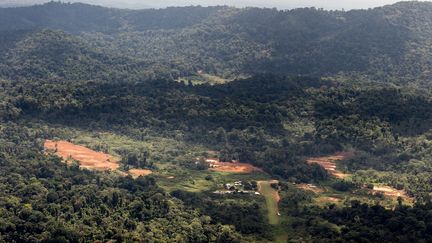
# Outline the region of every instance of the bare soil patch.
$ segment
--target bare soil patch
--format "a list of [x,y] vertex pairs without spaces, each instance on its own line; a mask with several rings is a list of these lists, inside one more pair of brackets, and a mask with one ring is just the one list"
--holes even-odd
[[307,159],[307,163],[311,164],[315,163],[320,165],[333,176],[340,179],[344,179],[352,174],[343,173],[342,171],[337,170],[336,162],[347,158],[353,155],[352,154],[351,152],[339,152],[332,155],[320,157],[314,157]]
[[392,198],[396,198],[401,197],[405,200],[410,201],[413,199],[411,197],[407,195],[407,193],[403,190],[398,190],[392,187],[388,186],[374,186],[373,190],[372,188],[372,193],[374,194],[378,193],[382,193],[386,196]]
[[62,158],[68,163],[72,162],[74,160],[79,162],[81,168],[103,171],[111,171],[119,169],[119,159],[111,155],[89,149],[83,146],[73,144],[69,142],[65,141],[56,141],[46,140],[44,147],[46,150],[54,153]]
[[337,203],[341,201],[341,199],[334,197],[321,197],[315,200],[321,203]]
[[236,162],[220,162],[213,159],[207,159],[209,160],[205,160],[209,163],[209,170],[214,171],[222,172],[237,173],[243,173],[262,172],[262,170],[261,169],[246,163]]
[[143,169],[131,169],[127,172],[129,172],[129,174],[131,174],[133,178],[138,178],[140,176],[146,176],[152,174],[152,171],[151,170]]
[[83,168],[91,170],[104,171],[115,171],[119,174],[123,176],[131,175],[135,178],[148,175],[152,173],[152,171],[145,169],[131,169],[126,173],[119,170],[120,165],[119,163],[120,159],[111,155],[104,153],[95,151],[88,148],[65,141],[59,141],[45,140],[44,147],[47,152],[53,153],[62,158],[65,162],[69,164],[76,160],[79,164],[80,168]]
[[313,192],[317,194],[324,193],[326,190],[324,188],[315,186],[310,184],[297,184],[296,186],[300,189]]

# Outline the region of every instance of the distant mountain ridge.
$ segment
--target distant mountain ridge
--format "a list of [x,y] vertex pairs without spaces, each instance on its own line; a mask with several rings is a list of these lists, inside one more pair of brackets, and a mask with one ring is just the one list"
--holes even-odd
[[[368,10],[342,11],[327,11],[310,8],[280,11],[274,9],[218,7],[181,7],[161,9],[135,10],[126,10],[107,8],[78,3],[68,4],[51,2],[47,4],[29,7],[0,9],[0,32],[7,33],[32,32],[44,29],[61,30],[80,39],[89,49],[121,58],[126,57],[134,62],[156,63],[159,71],[163,70],[173,78],[195,75],[200,72],[226,77],[231,77],[261,73],[273,73],[285,75],[312,75],[316,76],[355,75],[383,81],[408,82],[426,82],[430,80],[432,45],[432,2],[402,2],[392,5]],[[16,52],[18,49],[8,48],[5,52]],[[4,40],[10,44],[14,40]]]
[[150,9],[148,10],[125,10],[101,7],[97,6],[79,3],[66,3],[50,2],[45,4],[28,7],[8,8],[0,9],[0,23],[5,24],[0,27],[0,31],[9,30],[22,30],[40,28],[45,28],[60,29],[68,32],[75,33],[92,31],[97,32],[108,32],[132,30],[139,31],[155,28],[175,28],[184,27],[198,23],[221,7],[211,7],[207,8],[199,7],[194,7],[194,14],[187,14],[188,8],[169,8],[161,10]]
[[[144,9],[156,7],[156,6],[149,5],[141,3],[139,4],[138,5],[139,1],[134,2],[136,3],[130,2],[126,2],[119,0],[105,1],[107,0],[91,0],[86,2],[89,4],[98,5],[110,7],[118,7],[122,8],[139,9]],[[20,7],[31,6],[37,4],[44,4],[50,1],[48,0],[3,0],[0,4],[0,8]],[[78,3],[81,1],[77,0],[70,0],[66,1],[61,1],[63,2]]]

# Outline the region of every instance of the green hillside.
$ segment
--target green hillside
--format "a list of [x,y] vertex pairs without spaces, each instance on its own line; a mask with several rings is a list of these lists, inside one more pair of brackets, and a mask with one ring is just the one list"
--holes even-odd
[[[0,9],[2,31],[31,30],[49,29],[62,30],[77,36],[94,50],[120,58],[132,58],[133,62],[158,63],[157,69],[166,71],[175,79],[179,77],[189,77],[201,72],[228,78],[261,73],[275,73],[285,75],[320,75],[332,76],[341,74],[345,76],[382,81],[404,83],[410,82],[423,83],[429,80],[430,65],[429,56],[431,52],[429,40],[432,33],[429,15],[432,8],[432,4],[425,2],[402,2],[397,4],[369,10],[337,11],[327,11],[311,8],[280,11],[274,9],[213,7],[208,8],[198,7],[172,8],[157,10],[118,10],[79,4],[62,4],[53,2],[44,5],[20,8]],[[113,62],[118,66],[125,65]]]
[[[275,9],[218,7],[186,7],[140,10],[120,10],[82,4],[49,3],[30,7],[0,8],[0,242],[282,242],[287,240],[297,242],[432,242],[432,113],[431,74],[432,2],[404,2],[368,10],[336,11],[308,8],[283,11]],[[98,160],[72,148],[46,147],[45,140],[62,141],[101,156]],[[95,167],[97,163],[118,166],[110,170]],[[141,176],[131,173],[142,170],[149,172]]]

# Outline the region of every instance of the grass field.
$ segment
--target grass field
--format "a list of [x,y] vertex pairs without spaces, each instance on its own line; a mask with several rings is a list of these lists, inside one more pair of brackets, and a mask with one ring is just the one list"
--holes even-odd
[[288,242],[289,237],[288,236],[287,232],[284,231],[284,229],[279,227],[275,232],[275,236],[274,241],[277,243],[284,243]]
[[266,207],[268,216],[269,224],[273,225],[277,225],[280,223],[280,219],[278,205],[279,198],[278,191],[271,187],[271,185],[272,181],[259,181],[258,184],[259,188],[259,192],[265,197],[266,201]]
[[[198,170],[190,169],[173,164],[165,163],[156,163],[157,170],[154,175],[158,175],[158,185],[170,192],[178,189],[193,192],[214,191],[223,188],[224,183],[232,183],[235,181],[245,181],[264,180],[268,180],[269,178],[267,174],[259,172],[248,174],[240,174],[224,172],[220,172],[207,170]],[[207,176],[211,176],[211,180],[206,179]]]

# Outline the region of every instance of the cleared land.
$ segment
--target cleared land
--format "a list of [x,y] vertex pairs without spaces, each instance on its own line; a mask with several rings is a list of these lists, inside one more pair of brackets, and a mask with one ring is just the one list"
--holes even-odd
[[127,172],[134,178],[138,178],[140,176],[146,176],[152,174],[152,171],[151,170],[143,169],[131,169]]
[[326,170],[333,176],[340,179],[344,179],[352,174],[343,173],[342,171],[337,170],[336,162],[347,158],[353,155],[349,152],[339,152],[329,156],[318,157],[314,157],[307,159],[307,163],[311,164],[315,163],[320,165]]
[[258,191],[265,197],[266,203],[269,222],[269,224],[274,225],[278,225],[280,222],[279,210],[278,206],[280,199],[280,198],[279,194],[277,190],[271,187],[271,184],[278,183],[278,181],[276,180],[272,180],[270,181],[258,181]]
[[115,171],[122,175],[127,176],[128,172],[132,177],[136,178],[140,176],[144,176],[148,175],[152,173],[152,171],[145,169],[131,169],[126,173],[119,170],[120,165],[119,163],[120,159],[111,155],[104,153],[95,151],[88,148],[80,145],[76,145],[67,141],[58,141],[46,140],[44,144],[45,151],[52,152],[63,159],[66,163],[70,163],[74,161],[79,162],[80,168],[83,168],[91,170],[104,171]]
[[407,195],[407,193],[403,190],[398,190],[389,186],[373,186],[375,187],[371,190],[373,194],[378,193],[382,193],[386,196],[392,198],[396,198],[401,197],[405,200],[409,202],[412,202],[413,200],[414,199]]
[[209,164],[209,170],[214,171],[220,172],[239,173],[247,173],[260,172],[264,172],[259,168],[258,168],[246,163],[234,162],[222,162],[211,160],[206,160]]
[[316,199],[316,202],[321,203],[337,203],[341,201],[341,199],[334,197],[326,196],[324,197],[320,197]]
[[44,146],[45,149],[52,152],[61,157],[68,163],[72,162],[72,160],[78,161],[81,168],[103,171],[111,171],[118,170],[119,166],[119,159],[111,155],[89,149],[83,146],[78,145],[65,141],[58,141],[46,140]]
[[315,186],[310,184],[306,184],[302,183],[303,184],[297,184],[296,186],[300,189],[313,192],[317,194],[323,193],[328,190],[324,189],[326,188]]

